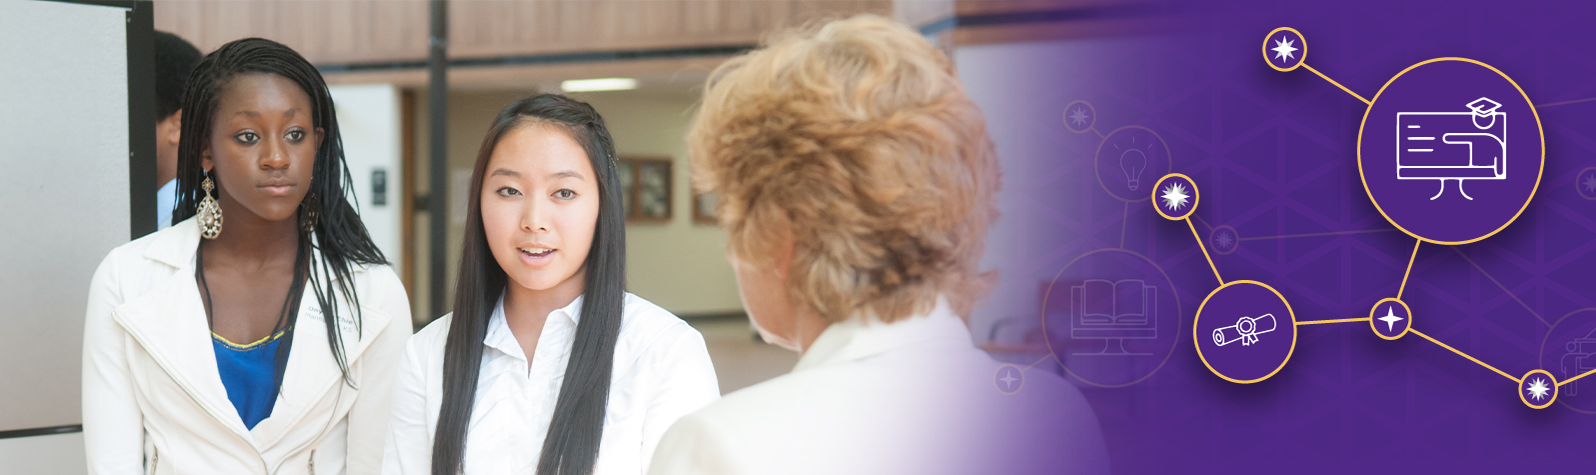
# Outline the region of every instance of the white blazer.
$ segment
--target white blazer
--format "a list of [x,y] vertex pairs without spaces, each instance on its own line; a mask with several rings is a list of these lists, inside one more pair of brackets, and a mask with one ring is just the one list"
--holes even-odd
[[889,324],[870,323],[859,317],[831,325],[816,339],[791,373],[726,395],[720,401],[679,420],[664,436],[654,456],[650,475],[717,474],[872,474],[1107,474],[1107,453],[1094,412],[1077,389],[1039,367],[1024,372],[1023,387],[1007,395],[996,385],[1001,366],[974,347],[968,327],[942,300],[933,312]]
[[270,417],[246,430],[220,379],[208,324],[195,279],[195,253],[201,237],[196,220],[190,219],[114,249],[101,263],[92,280],[85,324],[83,367],[83,429],[89,474],[302,474],[379,473],[393,377],[411,330],[408,298],[397,276],[388,266],[356,267],[351,276],[361,306],[362,328],[357,333],[353,313],[337,315],[354,388],[345,383],[329,349],[326,325],[311,288],[305,289],[281,389]]

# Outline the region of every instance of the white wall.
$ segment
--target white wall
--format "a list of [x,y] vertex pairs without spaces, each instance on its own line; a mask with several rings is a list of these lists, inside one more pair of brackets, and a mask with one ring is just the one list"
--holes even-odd
[[[402,229],[402,187],[400,94],[391,84],[369,84],[365,85],[337,85],[328,87],[334,100],[348,168],[353,176],[353,193],[362,220],[376,245],[381,249],[396,271],[401,273]],[[386,173],[386,204],[379,205],[373,192],[373,172],[379,170]]]
[[80,432],[4,439],[0,439],[0,472],[9,475],[52,475],[83,474],[87,472],[83,434]]
[[[80,424],[81,418],[81,343],[89,283],[98,264],[112,248],[127,241],[130,234],[128,113],[125,9],[50,2],[2,2],[0,9],[0,71],[0,211],[0,285],[0,377],[0,431]],[[0,439],[0,474],[84,473],[81,434]]]

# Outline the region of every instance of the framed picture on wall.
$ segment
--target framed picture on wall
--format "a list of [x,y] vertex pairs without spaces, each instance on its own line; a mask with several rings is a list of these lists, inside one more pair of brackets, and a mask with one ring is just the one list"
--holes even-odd
[[713,192],[708,193],[694,193],[693,218],[694,223],[700,224],[717,225],[718,221],[716,210],[718,194]]
[[622,177],[623,199],[627,205],[627,220],[633,222],[667,222],[673,217],[672,200],[672,161],[671,157],[659,157],[627,157],[617,158]]

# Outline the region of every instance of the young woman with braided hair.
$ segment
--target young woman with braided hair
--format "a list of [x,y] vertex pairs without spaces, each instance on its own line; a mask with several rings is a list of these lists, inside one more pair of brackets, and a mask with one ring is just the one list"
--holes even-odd
[[204,57],[190,76],[178,154],[178,203],[173,226],[114,249],[102,262],[91,285],[84,340],[83,425],[90,474],[177,473],[380,473],[394,370],[411,331],[408,299],[395,273],[370,238],[345,190],[351,186],[331,97],[318,71],[288,46],[253,37],[229,43]]

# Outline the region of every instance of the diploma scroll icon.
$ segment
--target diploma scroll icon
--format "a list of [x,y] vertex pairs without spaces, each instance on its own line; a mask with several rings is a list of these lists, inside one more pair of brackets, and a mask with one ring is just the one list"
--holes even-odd
[[1265,314],[1258,317],[1242,317],[1238,319],[1236,324],[1215,329],[1212,334],[1216,346],[1223,346],[1240,341],[1243,346],[1248,346],[1259,341],[1258,335],[1274,331],[1277,327],[1276,320],[1272,314]]

